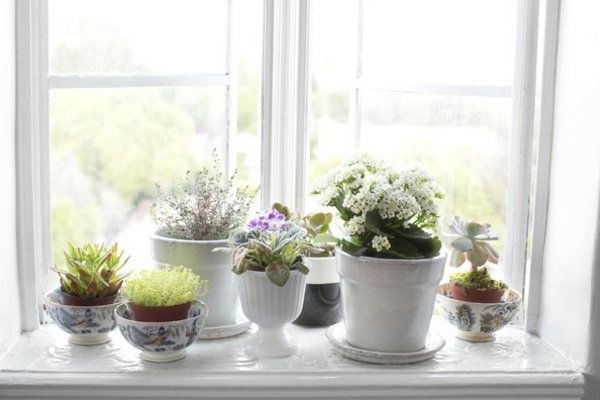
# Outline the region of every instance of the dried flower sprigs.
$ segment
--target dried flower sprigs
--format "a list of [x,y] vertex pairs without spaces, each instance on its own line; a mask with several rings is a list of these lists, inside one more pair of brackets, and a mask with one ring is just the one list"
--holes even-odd
[[170,192],[166,192],[158,185],[158,195],[152,210],[153,218],[158,227],[158,234],[172,238],[190,240],[214,240],[227,238],[230,231],[242,225],[246,219],[257,192],[246,187],[238,188],[235,184],[235,173],[226,180],[220,168],[220,161],[218,155],[214,154],[212,166],[203,168],[194,172],[188,171],[182,181]]

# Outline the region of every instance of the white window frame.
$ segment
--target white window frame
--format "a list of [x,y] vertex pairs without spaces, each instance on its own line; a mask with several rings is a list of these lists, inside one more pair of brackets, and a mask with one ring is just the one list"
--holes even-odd
[[[41,294],[50,256],[50,231],[48,115],[48,94],[50,88],[144,86],[227,84],[234,88],[233,76],[197,75],[166,75],[105,77],[99,76],[51,76],[47,78],[47,0],[21,0],[17,2],[17,183],[17,226],[22,330],[27,331],[37,328],[41,315]],[[306,195],[308,82],[309,0],[264,0],[264,19],[262,85],[262,163],[261,168],[262,206],[267,207],[275,200],[282,201],[298,209],[303,209]],[[528,228],[533,116],[536,74],[536,51],[538,20],[538,0],[519,0],[518,36],[514,86],[520,90],[513,92],[513,122],[511,132],[511,149],[507,227],[509,233],[505,268],[509,283],[514,287],[524,287]],[[406,85],[392,89],[406,92],[421,93],[474,94],[485,96],[507,96],[507,87],[492,87],[478,88],[463,86]],[[536,316],[539,305],[539,273],[541,260],[534,257],[527,285],[526,309],[528,318]],[[544,209],[536,206],[544,203],[547,192],[537,191],[534,233],[539,235]],[[354,117],[356,146],[360,141],[357,117],[359,95],[350,116]],[[370,88],[374,84],[357,78],[356,91]],[[549,18],[546,30],[556,32],[558,21]],[[539,169],[538,186],[547,178],[547,171]],[[233,101],[235,94],[230,92],[228,102],[231,112],[235,113]],[[539,244],[534,237],[534,255],[539,253]],[[227,137],[236,124],[234,120],[228,127]],[[535,324],[526,324],[528,331],[535,331]],[[231,36],[231,13],[229,13],[229,43]],[[228,72],[231,52],[228,48]],[[226,160],[228,168],[232,160]]]

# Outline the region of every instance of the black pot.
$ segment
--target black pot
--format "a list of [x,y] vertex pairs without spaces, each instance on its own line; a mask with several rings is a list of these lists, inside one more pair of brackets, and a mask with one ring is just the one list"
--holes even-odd
[[343,314],[340,287],[340,283],[330,283],[326,284],[306,284],[305,297],[301,314],[293,323],[306,326],[320,327],[333,325],[341,321]]

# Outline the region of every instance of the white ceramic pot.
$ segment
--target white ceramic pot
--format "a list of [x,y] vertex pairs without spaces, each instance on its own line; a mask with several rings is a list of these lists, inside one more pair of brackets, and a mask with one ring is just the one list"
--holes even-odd
[[425,345],[434,306],[438,284],[442,278],[446,259],[445,253],[431,259],[413,260],[388,259],[365,257],[354,257],[336,248],[336,254],[341,282],[342,298],[347,341],[353,346],[369,350],[385,352],[412,352],[422,349]]
[[330,257],[306,257],[305,259],[310,271],[306,279],[306,284],[330,284],[339,282],[340,278],[336,268],[336,256]]
[[216,248],[224,248],[228,246],[227,240],[213,240],[201,241],[174,239],[155,234],[151,235],[153,254],[153,258],[158,267],[170,265],[178,266],[182,265],[190,268],[208,282],[207,292],[203,300],[208,305],[210,312],[206,322],[206,327],[212,327],[232,325],[236,322],[237,311],[239,306],[238,295],[234,282],[234,278],[231,272],[231,254],[227,252],[211,252]]
[[259,330],[252,351],[259,357],[285,357],[295,353],[295,346],[290,343],[285,331],[285,325],[299,317],[303,303],[306,283],[305,275],[297,271],[292,271],[289,278],[284,287],[278,287],[269,280],[264,272],[248,271],[236,276],[242,309],[247,318],[259,326]]
[[512,321],[519,309],[521,302],[521,295],[513,289],[508,289],[505,297],[501,303],[480,303],[470,302],[452,299],[450,289],[450,283],[446,283],[439,286],[438,295],[438,304],[441,312],[444,317],[451,325],[455,327],[455,336],[463,340],[474,342],[482,342],[491,341],[495,339],[494,333]]

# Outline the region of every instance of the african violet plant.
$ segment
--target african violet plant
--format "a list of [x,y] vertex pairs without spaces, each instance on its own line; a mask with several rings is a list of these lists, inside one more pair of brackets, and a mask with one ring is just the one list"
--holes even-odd
[[135,304],[150,307],[165,307],[188,303],[195,299],[198,295],[198,291],[207,284],[201,278],[190,269],[182,266],[176,267],[166,267],[161,269],[151,270],[143,270],[139,271],[127,279],[123,288],[123,294],[127,300]]
[[[470,269],[465,272],[459,272],[455,273],[450,276],[450,281],[467,290],[472,289],[483,291],[487,290],[492,291],[499,291],[498,296],[508,287],[504,282],[493,279],[485,265],[489,262],[494,264],[498,263],[499,255],[489,242],[498,240],[498,237],[492,232],[490,224],[483,224],[463,218],[455,216],[449,227],[451,233],[447,234],[446,237],[451,240],[450,265],[458,267],[468,261],[470,264]],[[464,295],[470,296],[469,292]]]
[[195,172],[188,171],[182,181],[170,192],[165,192],[159,185],[157,199],[152,209],[152,216],[158,227],[158,234],[172,238],[190,240],[205,240],[226,239],[229,231],[242,225],[246,219],[257,192],[246,187],[240,188],[235,186],[236,172],[226,180],[221,171],[219,158],[214,154],[213,159],[213,166],[205,167]]
[[440,216],[438,201],[444,197],[443,191],[427,171],[416,167],[399,171],[384,162],[361,154],[333,170],[315,186],[312,194],[319,194],[323,205],[335,207],[344,223],[347,235],[339,241],[341,249],[354,256],[366,256],[401,259],[417,259],[437,257],[441,248],[441,242],[435,234]]
[[264,271],[269,280],[279,287],[284,287],[289,278],[290,272],[295,270],[308,275],[309,269],[303,262],[302,255],[311,248],[307,238],[307,230],[290,221],[286,221],[285,215],[273,209],[250,220],[246,228],[240,228],[232,232],[229,239],[230,245],[233,249],[233,272],[240,275],[247,271]]
[[332,257],[334,253],[335,244],[336,238],[330,234],[330,225],[333,219],[333,215],[329,213],[318,212],[309,214],[303,216],[297,213],[292,213],[288,207],[280,203],[273,203],[272,208],[285,216],[285,220],[293,222],[307,231],[307,239],[310,243],[313,249],[308,249],[305,255],[309,257]]
[[51,268],[60,275],[60,282],[62,293],[81,299],[95,299],[110,298],[116,296],[120,289],[127,274],[122,271],[130,257],[122,260],[123,252],[119,252],[116,242],[108,249],[101,245],[87,243],[78,248],[69,242],[63,251],[66,265],[62,267]]

